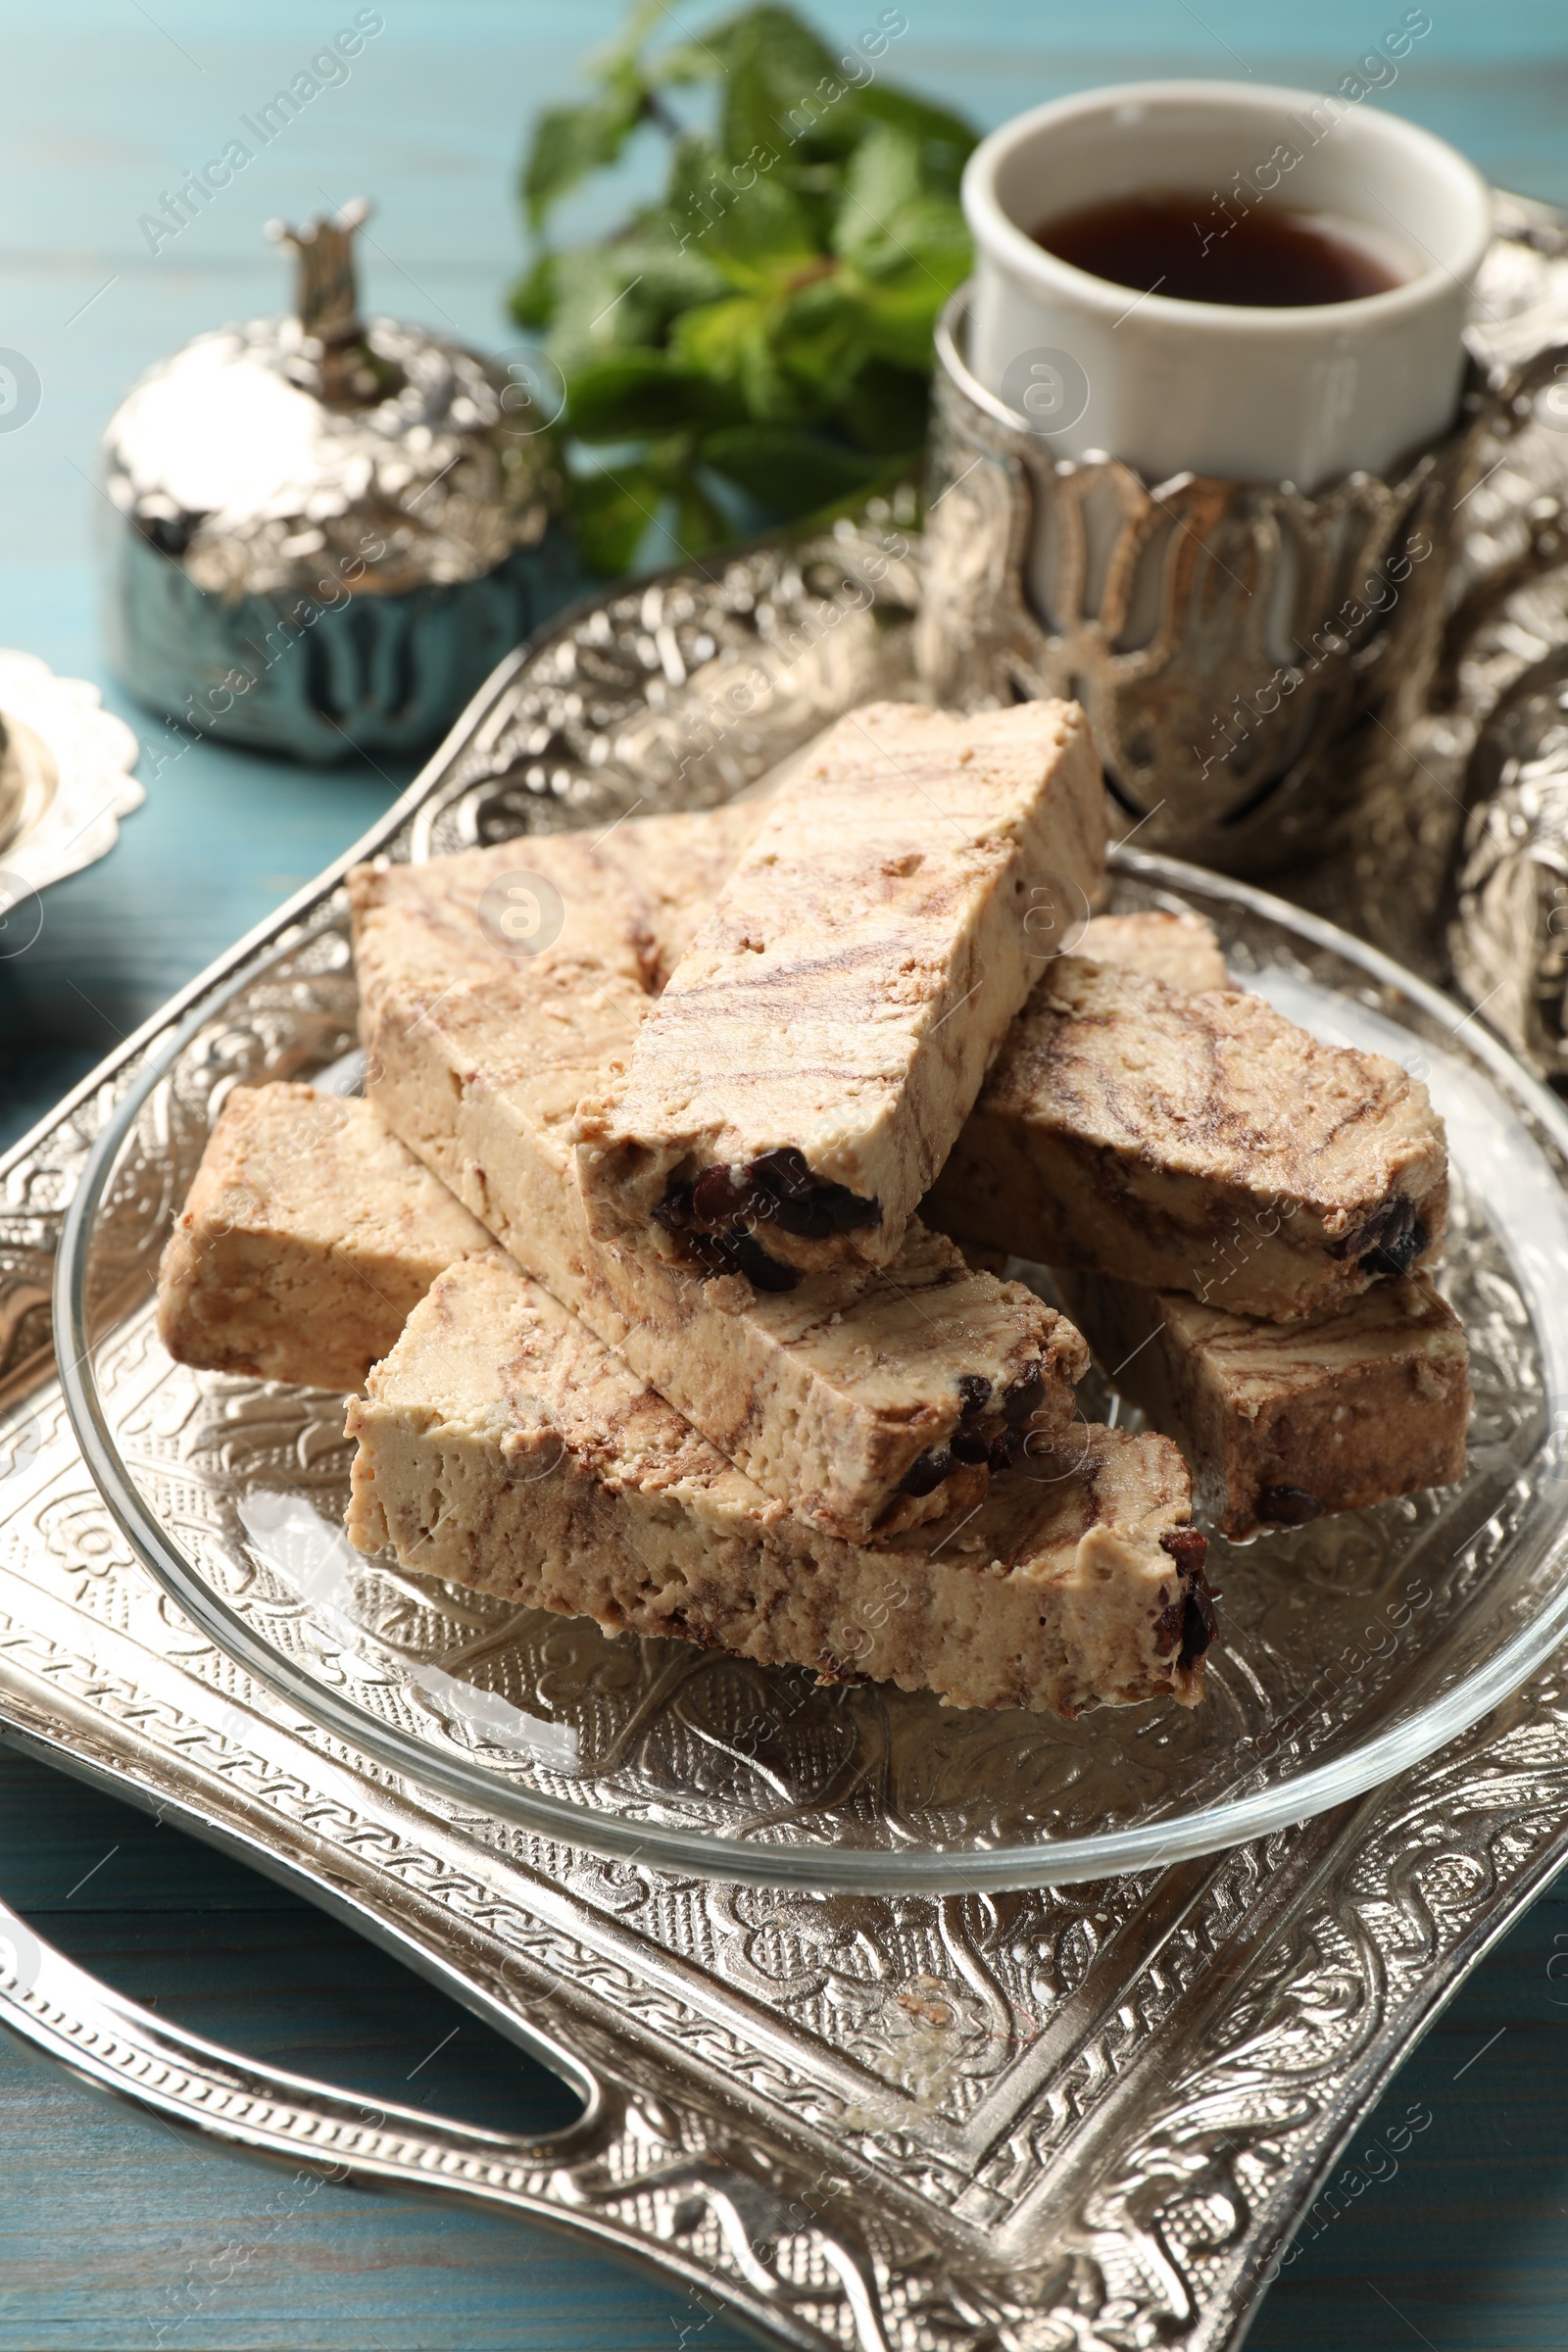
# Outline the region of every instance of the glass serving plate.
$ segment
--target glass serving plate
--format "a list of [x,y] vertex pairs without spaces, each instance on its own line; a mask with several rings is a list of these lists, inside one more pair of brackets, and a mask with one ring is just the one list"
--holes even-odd
[[[1129,850],[1115,857],[1114,906],[1189,907],[1216,923],[1235,976],[1324,1038],[1388,1052],[1428,1082],[1448,1125],[1455,1196],[1444,1285],[1470,1336],[1477,1397],[1464,1484],[1210,1551],[1223,1623],[1202,1706],[1098,1710],[1075,1721],[959,1710],[886,1687],[819,1687],[808,1671],[768,1670],[673,1642],[607,1637],[590,1623],[525,1609],[356,1555],[339,1533],[350,1468],[340,1397],[175,1366],[159,1346],[150,1295],[158,1256],[216,1111],[233,1079],[339,1069],[352,1036],[353,982],[340,900],[335,894],[230,982],[134,1080],[102,1137],[70,1218],[61,1272],[62,1361],[68,1399],[88,1463],[128,1540],[188,1616],[243,1669],[391,1769],[538,1833],[672,1871],[801,1886],[958,1890],[1084,1879],[1161,1864],[1255,1837],[1354,1796],[1438,1747],[1513,1689],[1568,1631],[1565,1448],[1568,1396],[1568,1116],[1471,1018],[1348,936],[1255,890]],[[1132,1417],[1102,1385],[1083,1397],[1088,1417]]]
[[[1455,1195],[1445,1282],[1471,1337],[1477,1401],[1464,1485],[1211,1552],[1224,1628],[1202,1707],[1103,1711],[1069,1725],[1027,1715],[960,1712],[885,1687],[818,1688],[809,1672],[765,1670],[675,1642],[607,1638],[589,1623],[524,1610],[360,1558],[340,1534],[349,1464],[341,1397],[174,1367],[159,1347],[152,1307],[158,1258],[223,1099],[235,1083],[316,1075],[348,1084],[357,1005],[340,868],[320,878],[195,995],[184,1024],[157,1023],[112,1081],[122,1087],[68,1211],[57,1269],[55,1331],[66,1396],[87,1462],[123,1533],[170,1593],[171,1644],[195,1626],[249,1677],[288,1699],[314,1736],[531,1832],[678,1872],[805,1887],[951,1890],[1062,1882],[1153,1866],[1243,1840],[1349,1798],[1438,1747],[1517,1686],[1568,1628],[1568,1115],[1469,1015],[1333,926],[1246,887],[1128,849],[1114,859],[1116,904],[1193,906],[1216,922],[1237,976],[1323,1034],[1385,1049],[1427,1077],[1448,1121]],[[607,826],[634,810],[708,806],[749,788],[857,703],[910,692],[909,620],[918,596],[918,548],[887,514],[794,548],[776,543],[593,598],[499,669],[420,778],[360,851],[415,859],[541,830]],[[1088,1386],[1088,1418],[1120,1411],[1110,1392]]]

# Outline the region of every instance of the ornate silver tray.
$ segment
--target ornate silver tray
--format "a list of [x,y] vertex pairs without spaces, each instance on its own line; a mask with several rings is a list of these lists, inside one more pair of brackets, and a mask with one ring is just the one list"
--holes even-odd
[[[272,2075],[181,2034],[101,1988],[8,1917],[0,1918],[0,2020],[82,2076],[210,2138],[367,2183],[470,2198],[561,2223],[726,2303],[776,2342],[874,2352],[1084,2352],[1093,2347],[1237,2345],[1285,2241],[1357,2120],[1460,1977],[1568,1852],[1568,1678],[1554,1658],[1444,1749],[1374,1791],[1218,1855],[1046,1890],[834,1893],[700,1880],[632,1856],[607,1861],[397,1771],[239,1665],[157,1585],[122,1538],[76,1446],[46,1348],[51,1262],[89,1153],[151,1057],[248,970],[248,1021],[206,1029],[211,1072],[250,1069],[258,1048],[318,1065],[349,1044],[351,1004],[329,904],[334,871],[138,1034],[4,1163],[0,1236],[0,1722],[8,1736],[277,1872],[406,1957],[586,2091],[583,2121],[548,2141],[522,2143]],[[698,798],[741,788],[851,696],[890,689],[905,672],[910,580],[893,517],[883,545],[855,532],[798,558],[773,552],[611,600],[507,666],[371,843],[407,856],[544,824],[614,819],[662,772]],[[136,1172],[170,1190],[204,1118],[171,1092],[153,1106],[171,1147]],[[134,1249],[103,1273],[96,1311],[123,1322],[146,1276]],[[725,697],[739,660],[751,680],[745,709]]]

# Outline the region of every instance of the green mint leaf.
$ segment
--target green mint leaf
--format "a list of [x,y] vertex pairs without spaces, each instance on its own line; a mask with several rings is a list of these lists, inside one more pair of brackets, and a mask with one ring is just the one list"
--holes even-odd
[[934,324],[945,303],[965,272],[960,265],[949,281],[927,268],[906,270],[898,280],[865,286],[864,312],[868,352],[897,366],[931,372]]
[[732,284],[755,292],[778,274],[815,264],[820,250],[809,213],[780,173],[730,164],[713,143],[696,137],[683,140],[673,161],[665,210],[672,224],[678,224],[687,251],[695,251]]
[[635,441],[729,419],[736,415],[740,402],[710,374],[684,366],[659,351],[621,350],[605,353],[567,372],[567,404],[564,420],[567,430],[586,442]]
[[833,270],[795,290],[774,334],[779,365],[796,391],[798,413],[812,420],[825,416],[842,399],[872,349],[873,337],[861,289],[848,272]]
[[694,561],[733,541],[735,534],[734,523],[702,483],[696,472],[686,469],[675,484],[672,534],[683,556]]
[[894,222],[918,202],[922,194],[919,150],[912,139],[882,124],[871,128],[849,161],[842,177],[839,209],[832,235],[833,250],[858,267],[887,247],[895,234]]
[[644,98],[640,90],[613,91],[602,101],[545,111],[538,120],[522,175],[522,191],[531,227],[538,232],[555,204],[593,171],[616,162],[630,133],[644,116]]
[[800,415],[800,401],[780,364],[770,336],[770,305],[764,300],[739,295],[684,313],[675,322],[670,339],[670,355],[682,368],[723,390],[734,405],[753,417],[767,421],[794,422]]
[[778,155],[788,149],[790,133],[783,121],[790,110],[835,73],[832,55],[812,30],[789,9],[765,5],[749,9],[702,37],[724,66],[717,140],[729,161],[743,163],[758,149]]
[[581,556],[587,571],[609,578],[619,576],[630,568],[643,542],[658,519],[665,492],[656,469],[643,462],[628,461],[609,470],[577,475],[572,486],[572,505]]
[[834,422],[853,445],[884,461],[919,451],[927,432],[930,393],[927,368],[902,367],[879,357],[867,360],[835,408]]
[[510,312],[518,324],[531,328],[543,327],[551,322],[558,300],[555,254],[543,251],[535,259],[525,273],[516,283],[510,298]]
[[963,166],[978,141],[978,134],[962,118],[920,99],[879,78],[857,94],[857,111],[867,121],[888,125],[914,142],[920,153],[922,182],[928,191],[956,198]]
[[699,461],[751,496],[775,515],[791,518],[863,488],[881,470],[878,462],[809,432],[774,426],[749,424],[726,427],[706,436],[698,445]]
[[967,275],[972,266],[972,248],[961,214],[943,199],[923,198],[889,219],[877,220],[846,200],[845,215],[859,232],[852,261],[860,278],[877,283],[896,282],[912,273],[923,276],[944,295]]
[[914,141],[903,132],[878,124],[861,143],[844,173],[841,201],[833,232],[833,248],[867,278],[897,278],[907,270],[925,270],[949,291],[967,272],[971,259],[970,242],[960,207],[949,198],[927,192],[922,184],[920,153]]
[[604,247],[581,249],[558,255],[554,268],[556,298],[548,339],[549,352],[566,375],[616,349],[662,347],[671,321],[692,305],[719,297],[727,291],[727,281],[694,247],[682,254],[671,237],[652,231]]

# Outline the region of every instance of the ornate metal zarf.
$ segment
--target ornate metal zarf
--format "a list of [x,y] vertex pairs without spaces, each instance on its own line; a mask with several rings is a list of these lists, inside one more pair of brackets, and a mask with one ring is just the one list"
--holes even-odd
[[1180,475],[1152,486],[1119,460],[1056,458],[1049,439],[976,381],[963,361],[965,297],[960,289],[940,326],[918,667],[935,700],[967,708],[1047,694],[1076,698],[1086,706],[1111,789],[1144,845],[1232,873],[1297,870],[1341,844],[1387,759],[1383,741],[1425,708],[1443,637],[1466,486],[1490,438],[1504,430],[1564,354],[1554,346],[1494,375],[1474,365],[1454,429],[1393,481],[1360,469],[1309,496],[1283,482]]

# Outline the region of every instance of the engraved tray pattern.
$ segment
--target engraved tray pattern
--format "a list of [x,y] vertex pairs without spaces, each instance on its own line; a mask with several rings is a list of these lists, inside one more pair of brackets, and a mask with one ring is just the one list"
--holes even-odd
[[[0,1168],[0,1247],[9,1384],[0,1434],[0,1716],[10,1736],[276,1868],[436,1978],[589,2091],[583,2122],[548,2142],[518,2143],[268,2076],[108,1994],[0,1913],[0,2019],[81,2075],[209,2135],[371,2183],[410,2183],[553,2219],[725,2301],[780,2343],[873,2352],[1074,2352],[1236,2345],[1280,2248],[1355,2121],[1460,1976],[1568,1851],[1568,1677],[1555,1660],[1437,1757],[1351,1805],[1218,1856],[1119,1879],[1022,1893],[830,1895],[684,1879],[545,1841],[389,1772],[251,1678],[187,1620],[131,1554],[91,1481],[39,1353],[59,1226],[92,1145],[138,1067],[247,956],[244,948],[125,1048]],[[656,688],[715,659],[714,629],[666,616],[664,598],[707,600],[690,581],[612,601],[590,692],[565,656],[598,615],[504,671],[384,830],[393,855],[631,806],[617,742],[678,742]],[[890,594],[827,621],[808,561],[773,552],[727,568],[725,621],[749,662],[773,627],[816,612],[818,639],[692,762],[719,796],[813,730],[853,683],[899,674],[905,624]],[[248,1065],[259,1034],[280,1054],[306,1001],[305,1065],[347,1042],[349,1009],[330,876],[270,926],[246,1028],[207,1027],[212,1083]],[[165,1186],[172,1200],[204,1122],[167,1101]],[[848,534],[830,554],[846,574],[867,544]],[[129,1250],[123,1297],[145,1285]]]

